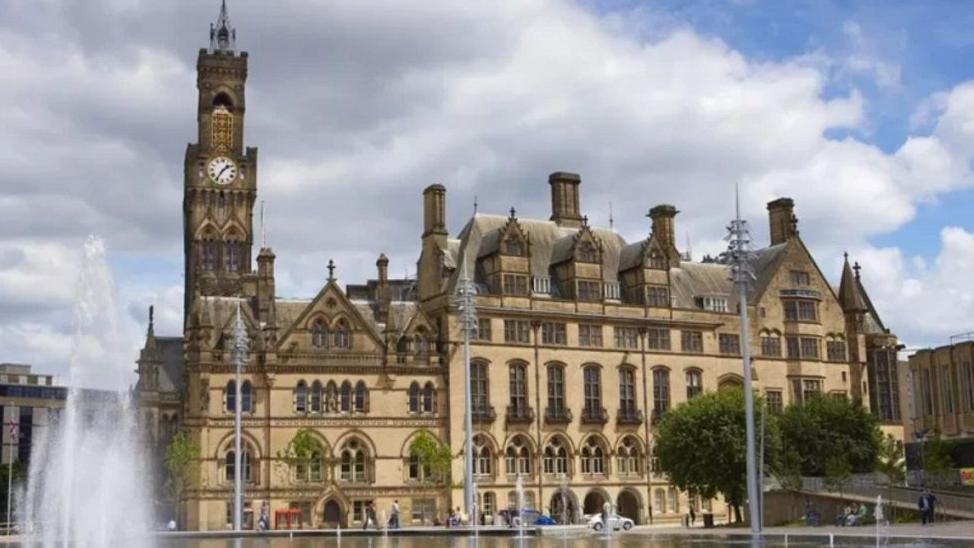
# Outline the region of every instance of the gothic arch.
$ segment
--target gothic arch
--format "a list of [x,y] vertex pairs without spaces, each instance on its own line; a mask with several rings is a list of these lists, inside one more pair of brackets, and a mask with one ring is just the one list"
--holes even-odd
[[439,443],[443,443],[439,436],[432,432],[428,430],[424,429],[420,429],[413,432],[407,437],[405,441],[402,445],[400,451],[400,456],[405,457],[409,457],[409,447],[413,440],[421,433],[425,431],[435,439]]
[[571,437],[561,432],[552,432],[543,439],[540,450],[543,451],[551,442],[554,438],[559,438],[568,451],[570,458],[578,455],[578,449],[571,439]]
[[212,91],[212,97],[210,103],[212,107],[222,106],[233,112],[239,102],[235,94],[229,86],[221,85]]
[[334,447],[336,450],[340,450],[347,442],[353,439],[356,439],[365,446],[370,456],[374,459],[377,454],[377,449],[372,439],[364,432],[358,429],[352,429],[342,434],[335,442]]
[[518,432],[514,431],[509,433],[507,437],[504,441],[503,449],[505,452],[507,448],[512,445],[516,438],[520,438],[523,442],[521,445],[528,448],[532,455],[537,455],[537,448],[535,444],[533,436],[531,436],[524,432]]
[[[244,448],[249,448],[253,450],[252,457],[259,462],[263,457],[259,441],[248,430],[243,430],[241,436],[241,441]],[[234,435],[232,431],[222,437],[216,446],[217,448],[213,456],[216,460],[221,460],[226,452],[234,450]]]

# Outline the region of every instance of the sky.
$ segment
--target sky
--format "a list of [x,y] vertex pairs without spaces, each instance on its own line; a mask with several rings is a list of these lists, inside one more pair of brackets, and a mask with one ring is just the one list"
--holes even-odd
[[[758,247],[767,243],[767,201],[782,196],[794,197],[801,235],[829,280],[837,284],[844,251],[861,264],[863,280],[884,322],[911,348],[948,344],[951,335],[974,330],[974,179],[971,172],[974,139],[974,13],[954,2],[529,0],[482,2],[410,0],[231,0],[229,9],[239,48],[250,52],[245,142],[259,148],[259,199],[265,201],[267,242],[276,252],[277,291],[283,297],[312,297],[325,282],[327,261],[334,258],[340,283],[360,283],[375,273],[375,258],[385,252],[393,275],[414,274],[422,225],[421,190],[433,182],[446,185],[448,228],[455,235],[473,211],[504,213],[513,205],[522,217],[550,216],[547,175],[555,170],[581,173],[581,208],[594,225],[608,225],[610,206],[616,229],[630,242],[648,235],[647,209],[659,203],[675,203],[680,244],[696,257],[720,251],[737,184]],[[195,136],[195,60],[219,11],[218,0],[0,0],[0,220],[0,362],[32,363],[39,370],[65,376],[82,353],[89,386],[129,386],[151,304],[156,306],[156,334],[179,335],[182,317],[182,166],[186,146]],[[78,280],[94,270],[111,276],[113,335],[97,334],[119,350],[101,362],[90,349],[78,352]],[[107,256],[105,268],[90,265]]]

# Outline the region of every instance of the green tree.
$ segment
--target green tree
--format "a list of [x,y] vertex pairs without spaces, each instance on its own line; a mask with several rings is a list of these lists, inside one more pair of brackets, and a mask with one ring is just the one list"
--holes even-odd
[[[887,500],[892,500],[894,486],[903,482],[906,475],[906,469],[904,447],[902,442],[894,437],[890,433],[882,437],[876,467],[876,471],[886,476],[888,481]],[[891,515],[891,521],[895,521],[896,507],[891,505],[890,509]]]
[[881,438],[876,466],[876,471],[883,474],[888,478],[890,486],[900,483],[904,480],[906,472],[903,443],[890,434],[887,434]]
[[829,457],[826,461],[824,466],[825,484],[829,490],[843,495],[844,489],[850,480],[852,475],[852,467],[849,461],[844,455],[838,454]]
[[[741,508],[746,496],[746,459],[744,394],[739,390],[722,390],[697,396],[677,406],[665,414],[658,426],[654,454],[659,460],[660,467],[672,483],[681,489],[709,499],[720,493],[734,509],[736,521],[741,522]],[[766,416],[765,437],[765,463],[768,469],[777,470],[780,447],[777,420],[773,413]],[[756,424],[759,424],[762,405],[756,400],[755,405]]]
[[167,474],[166,489],[173,508],[173,512],[182,527],[182,514],[180,507],[185,497],[186,492],[197,487],[199,483],[200,473],[200,447],[187,436],[183,431],[173,436],[166,449],[164,462]]
[[448,481],[449,479],[453,455],[448,445],[437,440],[435,436],[425,429],[418,432],[409,445],[409,454],[419,461],[420,466],[428,470],[433,477]]
[[312,458],[316,456],[322,458],[324,451],[321,443],[318,438],[311,429],[302,428],[298,430],[285,448],[277,452],[278,461],[284,465],[281,471],[285,478],[288,478],[292,467],[307,470],[311,463]]
[[923,468],[926,478],[936,484],[944,483],[947,479],[948,474],[954,468],[954,464],[951,454],[951,444],[943,439],[939,429],[935,429],[932,434],[932,438],[924,442],[922,448],[922,460]]
[[790,406],[782,413],[780,425],[784,453],[793,452],[801,456],[801,473],[806,476],[824,476],[826,462],[835,455],[845,455],[853,473],[873,472],[879,451],[881,435],[876,418],[859,403],[843,398],[835,398],[822,395],[807,399],[803,404]]

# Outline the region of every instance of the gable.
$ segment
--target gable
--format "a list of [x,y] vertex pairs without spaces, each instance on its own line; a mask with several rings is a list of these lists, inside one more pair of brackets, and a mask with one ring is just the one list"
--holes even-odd
[[[782,298],[794,297],[798,298],[805,297],[817,299],[819,303],[818,311],[819,323],[825,328],[844,330],[844,313],[832,287],[803,243],[796,237],[787,242],[770,264],[766,265],[767,271],[754,273],[762,282],[761,293],[754,296],[754,303],[760,307],[769,308],[773,307],[780,308]],[[807,278],[807,280],[792,280],[792,272],[803,274],[796,274],[797,278]],[[772,318],[778,314],[769,314]]]
[[286,329],[278,340],[277,349],[295,348],[308,351],[317,350],[312,344],[311,333],[312,327],[319,323],[331,332],[347,327],[350,334],[350,347],[346,350],[354,352],[383,352],[384,346],[377,332],[334,281],[329,281],[315,297]]

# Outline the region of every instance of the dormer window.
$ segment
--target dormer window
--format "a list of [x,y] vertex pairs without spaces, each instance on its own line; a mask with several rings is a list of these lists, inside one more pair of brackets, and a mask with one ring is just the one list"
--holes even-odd
[[666,269],[665,258],[658,250],[655,249],[650,252],[647,262],[649,268],[654,269]]
[[704,296],[694,298],[697,308],[704,310],[716,312],[728,312],[728,303],[726,297]]
[[527,248],[524,240],[517,234],[511,234],[505,239],[503,249],[505,255],[518,256],[525,256]]
[[590,263],[598,263],[598,250],[594,243],[590,241],[582,241],[577,246],[575,253],[576,260],[579,262]]

